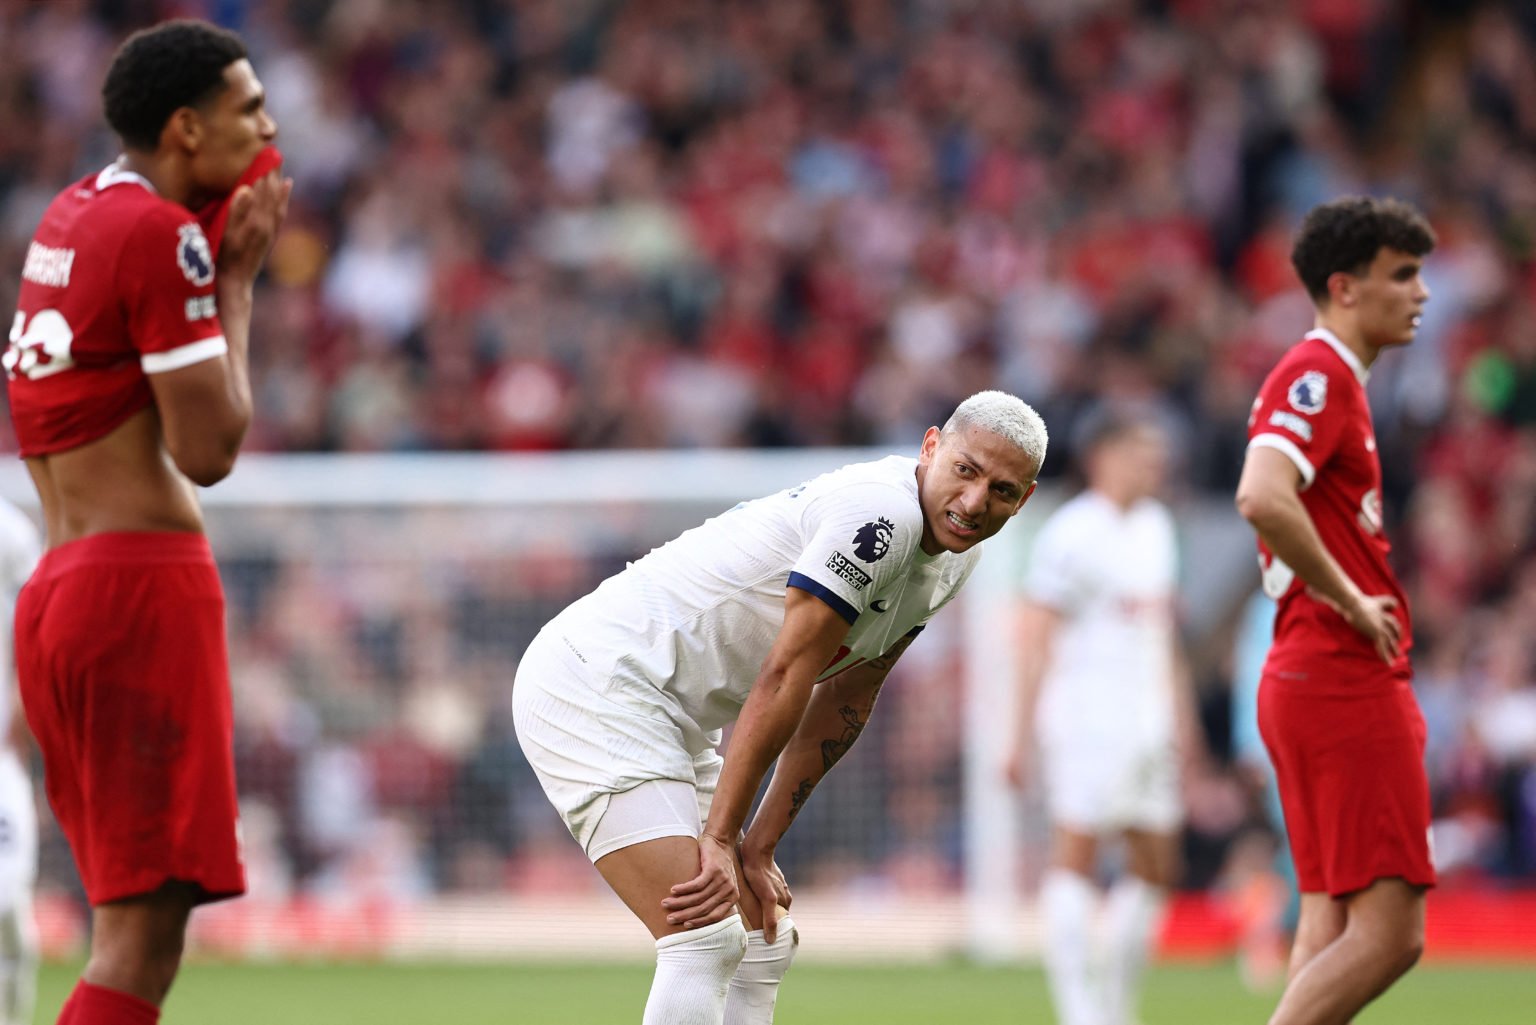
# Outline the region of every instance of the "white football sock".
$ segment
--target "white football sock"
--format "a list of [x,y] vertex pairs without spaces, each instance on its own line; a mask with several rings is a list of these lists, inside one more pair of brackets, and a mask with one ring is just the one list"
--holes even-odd
[[1039,899],[1045,927],[1044,962],[1059,1025],[1099,1025],[1099,1006],[1090,979],[1089,967],[1093,918],[1098,899],[1097,889],[1090,880],[1077,873],[1059,868],[1052,868],[1045,873],[1040,890]]
[[666,936],[656,941],[657,965],[642,1025],[723,1025],[728,986],[746,950],[747,936],[739,915],[734,914],[722,922],[681,933]]
[[747,936],[747,951],[730,982],[725,1014],[724,1025],[772,1025],[775,1005],[779,985],[795,957],[799,940],[797,929],[789,916],[785,915],[778,923],[776,939],[771,945],[765,942],[763,930],[748,931]]
[[1166,891],[1132,875],[1127,875],[1115,883],[1108,896],[1106,908],[1107,941],[1105,983],[1106,1025],[1130,1025],[1135,1019],[1139,983],[1162,919],[1167,897]]
[[23,1025],[32,1021],[35,998],[35,985],[38,968],[38,945],[35,933],[30,894],[24,891],[18,894],[12,905],[0,918],[0,1025]]

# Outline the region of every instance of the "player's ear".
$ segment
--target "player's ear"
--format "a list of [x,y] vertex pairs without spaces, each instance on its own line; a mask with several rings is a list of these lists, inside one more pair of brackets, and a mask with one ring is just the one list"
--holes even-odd
[[195,152],[200,148],[205,129],[201,114],[193,106],[183,106],[174,111],[167,120],[161,135],[162,146],[168,144],[173,148]]
[[942,431],[937,426],[931,426],[925,433],[920,450],[920,461],[926,463],[930,462],[938,446],[942,436]]
[[1030,484],[1022,497],[1019,501],[1014,510],[1010,513],[1010,517],[1017,514],[1024,506],[1028,500],[1035,492],[1038,486],[1038,479]]
[[1346,271],[1336,271],[1327,278],[1327,283],[1330,302],[1345,307],[1350,307],[1354,305],[1357,299],[1356,290],[1357,280],[1354,275]]

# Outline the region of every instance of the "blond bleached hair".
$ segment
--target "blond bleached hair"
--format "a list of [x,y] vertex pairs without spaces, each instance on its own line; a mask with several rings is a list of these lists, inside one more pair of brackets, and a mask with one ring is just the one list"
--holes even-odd
[[968,428],[980,428],[996,434],[1015,446],[1029,458],[1037,475],[1046,455],[1048,435],[1044,421],[1034,409],[1016,396],[998,390],[987,390],[972,395],[958,406],[943,426],[942,431],[945,435]]

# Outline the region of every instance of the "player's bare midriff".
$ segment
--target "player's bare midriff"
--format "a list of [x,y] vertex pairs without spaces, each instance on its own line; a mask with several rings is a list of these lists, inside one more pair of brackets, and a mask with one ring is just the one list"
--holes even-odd
[[49,548],[96,534],[129,531],[202,532],[203,522],[192,485],[176,468],[163,445],[160,419],[153,406],[139,411],[104,437],[69,450],[25,460],[40,497]]

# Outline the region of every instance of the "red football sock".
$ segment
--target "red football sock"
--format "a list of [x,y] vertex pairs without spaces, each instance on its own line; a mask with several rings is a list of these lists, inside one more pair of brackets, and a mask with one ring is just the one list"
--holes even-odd
[[158,1007],[134,995],[90,984],[81,979],[64,1007],[56,1025],[157,1025],[161,1012]]

